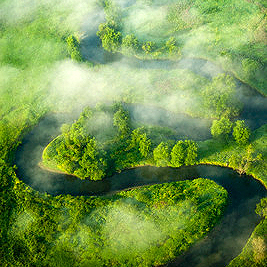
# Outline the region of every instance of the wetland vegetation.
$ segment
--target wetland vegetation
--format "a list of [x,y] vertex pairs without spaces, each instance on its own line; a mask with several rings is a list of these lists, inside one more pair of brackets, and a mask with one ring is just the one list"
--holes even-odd
[[[0,229],[0,257],[2,266],[156,266],[162,264],[186,266],[195,266],[188,258],[206,266],[266,266],[266,190],[250,181],[255,177],[267,188],[267,151],[266,18],[266,3],[262,0],[251,1],[241,0],[200,1],[196,0],[70,0],[57,2],[49,0],[0,0]],[[239,248],[235,242],[226,244],[209,256],[201,256],[201,247],[221,229],[230,227],[228,216],[233,213],[237,198],[246,205],[241,210],[251,209],[242,218],[243,222],[252,215],[253,219],[247,226]],[[222,187],[213,182],[199,177],[210,178],[214,172],[206,166],[193,166],[191,175],[185,175],[186,165],[213,164],[232,168],[240,173],[240,177],[227,173]],[[62,187],[58,187],[56,178],[38,166],[43,153],[43,165],[92,181],[66,177],[59,182]],[[143,183],[138,184],[138,170],[123,170],[142,165],[159,166],[161,179],[149,180],[155,169],[146,169],[150,175],[142,174]],[[168,166],[180,172],[181,179],[198,178],[192,181],[168,181],[176,175],[162,166]],[[87,181],[93,188],[101,185],[102,189],[79,194]],[[241,182],[243,192],[231,191],[231,185]],[[226,208],[226,187],[231,200]],[[126,191],[116,192],[137,185],[142,187]],[[238,198],[239,194],[248,194],[249,198]],[[207,167],[199,176],[196,170]],[[54,114],[55,124],[49,118],[49,114]],[[74,188],[78,179],[80,188]],[[74,189],[79,191],[71,196]],[[173,259],[184,252],[183,256]]]

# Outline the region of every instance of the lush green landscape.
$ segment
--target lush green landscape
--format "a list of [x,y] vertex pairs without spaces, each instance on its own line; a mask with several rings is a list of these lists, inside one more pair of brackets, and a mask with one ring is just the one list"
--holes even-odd
[[[127,168],[144,165],[179,167],[199,163],[212,164],[231,167],[241,174],[246,173],[261,181],[267,189],[267,137],[266,124],[251,131],[244,120],[236,117],[242,113],[243,106],[240,87],[235,78],[241,80],[267,97],[266,72],[266,7],[266,1],[229,0],[209,1],[191,0],[146,0],[128,1],[76,0],[56,2],[51,0],[31,1],[0,0],[0,218],[0,266],[147,266],[163,264],[186,250],[196,241],[208,233],[220,219],[226,204],[226,191],[213,182],[203,179],[143,187],[104,197],[75,197],[68,195],[53,196],[33,190],[16,174],[15,153],[22,140],[47,113],[77,113],[76,121],[71,124],[62,126],[62,134],[50,143],[44,153],[43,165],[84,178],[98,180]],[[177,130],[157,124],[146,124],[132,120],[125,107],[130,104],[141,104],[166,110],[177,116],[181,113],[201,119],[209,118],[212,138],[205,141],[170,138],[177,134]],[[266,266],[266,198],[256,210],[262,218],[240,255],[233,260],[229,266]],[[85,61],[82,46],[86,36],[98,34],[104,49],[125,55],[127,59],[107,64]],[[201,71],[197,71],[184,60],[170,69],[168,63],[158,64],[161,59],[173,63],[184,58],[208,60],[216,65],[202,64]],[[140,68],[123,63],[133,58],[145,60],[151,65]],[[115,232],[117,223],[125,232]],[[98,33],[91,29],[97,23]],[[153,117],[161,117],[160,113],[155,113]],[[93,13],[98,19],[91,19]]]

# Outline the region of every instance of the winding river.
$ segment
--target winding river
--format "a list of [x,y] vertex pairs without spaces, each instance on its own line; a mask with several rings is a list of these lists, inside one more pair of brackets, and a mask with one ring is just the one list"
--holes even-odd
[[[60,133],[60,127],[62,123],[71,122],[79,115],[51,114],[42,119],[38,125],[26,136],[17,151],[15,163],[18,167],[17,172],[19,177],[27,184],[36,190],[54,195],[64,194],[79,195],[103,195],[112,194],[118,191],[137,186],[196,178],[201,177],[210,179],[221,185],[229,192],[229,204],[222,220],[209,234],[206,238],[196,243],[190,250],[166,266],[206,267],[211,266],[225,266],[235,257],[239,254],[246,243],[253,230],[260,220],[254,211],[256,205],[260,199],[266,196],[266,190],[262,184],[250,176],[244,175],[240,176],[233,170],[216,166],[201,165],[188,167],[172,168],[141,167],[123,171],[101,181],[83,181],[72,176],[59,173],[53,173],[39,167],[43,150],[48,143]],[[242,100],[244,108],[240,118],[248,121],[251,128],[255,129],[267,122],[267,104],[266,99],[251,88],[237,80],[238,90],[242,90]],[[184,59],[178,62],[162,61],[143,61],[126,59],[124,63],[141,68],[175,68],[187,65],[191,70],[208,77],[213,77],[208,73],[203,73],[201,66],[209,64],[213,71],[213,75],[222,71],[211,63],[202,59]],[[82,43],[82,53],[85,58],[101,63],[107,63],[114,60],[122,60],[121,55],[111,55],[105,52],[97,44],[99,40],[93,35],[86,37]],[[180,128],[185,132],[178,132],[176,139],[185,137],[190,138],[190,132],[194,134],[189,125]],[[209,131],[210,121],[207,121],[203,129],[195,130],[201,132],[200,140],[209,138]],[[148,121],[150,112],[147,107],[143,107],[148,115]],[[167,111],[163,111],[166,117],[171,116]],[[139,114],[135,114],[137,121]],[[180,122],[184,117],[180,116]]]
[[260,220],[254,211],[256,205],[262,197],[266,197],[266,191],[261,183],[249,176],[245,175],[240,176],[233,170],[216,166],[201,165],[177,168],[159,168],[146,166],[123,171],[119,173],[100,181],[95,182],[86,180],[81,180],[71,176],[63,174],[50,172],[39,167],[38,164],[41,160],[42,152],[46,145],[56,136],[60,133],[60,128],[61,124],[67,121],[71,122],[74,118],[65,114],[51,114],[43,119],[24,139],[16,154],[16,161],[18,176],[27,184],[36,190],[49,193],[53,195],[66,194],[70,194],[75,196],[82,195],[103,195],[112,194],[118,191],[137,186],[196,178],[201,177],[210,179],[221,185],[228,191],[229,197],[229,204],[222,220],[209,234],[207,237],[196,244],[184,255],[178,258],[167,266],[188,266],[192,267],[195,266],[202,267],[214,266],[218,267],[227,265],[229,261],[238,255],[246,243],[253,230]]

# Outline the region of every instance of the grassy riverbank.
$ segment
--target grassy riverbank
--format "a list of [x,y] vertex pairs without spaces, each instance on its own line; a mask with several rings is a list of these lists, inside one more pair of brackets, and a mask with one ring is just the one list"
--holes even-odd
[[[267,241],[266,237],[267,229],[267,218],[262,218],[260,224],[256,227],[247,244],[243,249],[241,254],[233,260],[231,262],[228,266],[231,267],[261,267],[265,266],[267,258]],[[248,147],[248,145],[241,147],[232,142],[228,144],[224,144],[215,140],[209,140],[199,143],[199,163],[206,164],[211,164],[230,167],[236,169],[236,167],[228,163],[231,156],[238,157],[245,155]],[[251,139],[251,143],[255,151],[254,153],[262,153],[262,160],[256,164],[253,164],[250,168],[246,170],[246,173],[252,175],[256,179],[262,182],[266,189],[267,187],[267,125],[264,125],[252,133]]]
[[251,86],[266,95],[266,43],[266,4],[260,0],[256,1],[236,0],[227,1],[223,0],[217,1],[165,1],[137,1],[128,7],[122,7],[115,1],[109,0],[105,6],[106,18],[106,23],[100,27],[100,36],[104,48],[111,51],[117,51],[144,59],[162,59],[166,58],[175,60],[182,56],[186,56],[204,58],[220,65],[224,70],[232,73],[238,78]]
[[[227,143],[212,139],[210,140],[199,142],[199,163],[204,164],[211,164],[230,167],[236,169],[238,169],[229,162],[231,156],[237,157],[245,156],[249,145],[238,146],[234,141],[227,142]],[[251,138],[251,143],[254,150],[254,154],[262,154],[262,159],[255,164],[251,164],[251,165],[247,170],[246,168],[246,173],[251,175],[255,178],[261,181],[267,189],[267,134],[267,125],[263,125],[263,126],[253,132]]]

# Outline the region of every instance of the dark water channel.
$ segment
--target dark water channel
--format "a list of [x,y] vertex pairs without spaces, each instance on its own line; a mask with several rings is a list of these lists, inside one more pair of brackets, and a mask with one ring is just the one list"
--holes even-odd
[[70,194],[75,196],[82,195],[105,195],[112,194],[118,191],[137,186],[196,178],[200,177],[204,178],[208,178],[223,186],[228,191],[229,197],[229,204],[222,220],[210,233],[207,237],[196,244],[184,255],[178,258],[166,266],[188,266],[186,267],[201,266],[224,266],[228,264],[230,260],[237,256],[241,251],[255,227],[259,222],[260,219],[254,211],[256,205],[262,197],[266,197],[266,191],[262,184],[251,177],[245,175],[241,176],[231,169],[214,166],[207,166],[203,165],[177,168],[170,168],[142,167],[126,170],[100,181],[95,182],[91,181],[83,181],[72,176],[49,172],[40,168],[38,164],[41,160],[41,156],[44,148],[53,138],[59,134],[60,125],[64,122],[70,122],[75,116],[72,118],[63,114],[54,114],[44,118],[24,139],[16,154],[16,161],[18,176],[27,184],[36,190],[49,193],[53,195],[66,194]]

